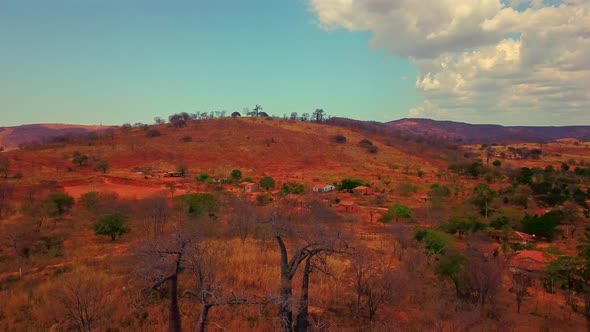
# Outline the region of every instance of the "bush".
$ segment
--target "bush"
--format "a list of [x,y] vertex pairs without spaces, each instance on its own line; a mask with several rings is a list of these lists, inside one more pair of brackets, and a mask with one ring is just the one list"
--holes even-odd
[[418,187],[417,186],[410,183],[402,183],[397,187],[397,191],[398,191],[400,195],[406,197],[411,195],[412,194],[417,192],[418,191]]
[[256,196],[256,200],[259,205],[263,206],[269,204],[273,199],[271,196],[265,193],[261,194],[259,194]]
[[275,182],[273,178],[268,176],[267,177],[263,177],[260,181],[260,187],[261,187],[267,190],[271,190],[270,189],[275,187]]
[[145,136],[149,138],[152,138],[161,136],[161,134],[159,130],[155,129],[151,129],[146,132]]
[[424,249],[428,255],[434,255],[439,256],[444,255],[447,248],[451,247],[453,240],[448,234],[436,230],[432,230],[421,228],[416,228],[414,235],[414,239],[419,242],[424,244]]
[[187,135],[188,136],[183,136],[181,139],[181,141],[187,143],[192,141],[192,137]]
[[63,192],[53,192],[48,195],[47,199],[51,207],[50,215],[56,218],[60,218],[69,212],[74,204],[74,198]]
[[346,178],[348,179],[344,179],[336,186],[339,191],[342,191],[353,192],[354,188],[355,188],[362,185],[362,181],[358,179]]
[[282,193],[287,194],[297,194],[297,195],[305,193],[305,188],[303,184],[292,182],[291,182],[283,184],[281,189]]
[[100,160],[100,162],[99,160],[95,166],[95,170],[97,171],[101,171],[105,174],[110,166],[109,163],[105,160]]
[[117,236],[119,237],[129,232],[129,229],[126,223],[128,218],[127,216],[119,213],[115,213],[102,216],[94,226],[94,233],[97,235],[101,235],[110,236],[113,242]]
[[346,143],[347,139],[344,135],[340,134],[333,136],[333,141],[341,144]]
[[378,152],[378,148],[369,140],[368,139],[364,139],[359,142],[359,145],[363,148],[367,149],[368,152],[372,153],[376,153]]
[[73,152],[72,161],[75,165],[76,164],[81,167],[87,164],[89,157],[86,155],[82,154],[78,151]]
[[231,171],[230,178],[234,181],[240,181],[242,177],[242,173],[239,169],[235,169]]
[[500,167],[502,163],[500,160],[494,160],[492,164],[492,165],[496,167]]
[[191,216],[198,217],[208,212],[209,216],[214,216],[214,214],[218,209],[218,202],[216,198],[212,194],[206,193],[195,193],[189,194],[181,195],[175,198],[177,208],[184,210],[185,213]]
[[195,177],[195,180],[198,182],[206,182],[210,177],[207,173],[203,173]]
[[389,223],[393,221],[394,219],[399,222],[399,218],[404,218],[411,219],[413,218],[413,214],[411,210],[408,206],[400,204],[396,204],[391,207],[388,210],[380,219],[381,222],[385,223]]
[[548,239],[550,242],[557,235],[559,231],[557,227],[562,219],[563,217],[560,211],[550,211],[542,216],[534,215],[535,216],[526,215],[522,222],[522,231],[526,233],[531,234]]

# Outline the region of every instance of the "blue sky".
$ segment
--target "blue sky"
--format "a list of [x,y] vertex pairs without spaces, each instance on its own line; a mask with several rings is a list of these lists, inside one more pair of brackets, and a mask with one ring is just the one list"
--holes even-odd
[[418,72],[410,60],[369,48],[371,34],[367,31],[351,32],[341,29],[321,29],[306,0],[217,0],[213,1],[147,0],[0,0],[0,126],[50,122],[90,124],[120,124],[126,122],[151,122],[155,116],[166,116],[172,113],[225,110],[229,112],[261,104],[268,113],[279,115],[292,112],[311,112],[319,106],[332,115],[368,120],[384,121],[405,117],[410,109],[423,100],[415,85]]

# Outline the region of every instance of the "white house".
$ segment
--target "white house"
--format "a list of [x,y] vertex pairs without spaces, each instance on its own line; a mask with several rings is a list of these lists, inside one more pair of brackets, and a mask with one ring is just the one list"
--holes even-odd
[[335,190],[336,189],[334,185],[326,184],[324,185],[314,186],[313,189],[314,192],[330,192]]

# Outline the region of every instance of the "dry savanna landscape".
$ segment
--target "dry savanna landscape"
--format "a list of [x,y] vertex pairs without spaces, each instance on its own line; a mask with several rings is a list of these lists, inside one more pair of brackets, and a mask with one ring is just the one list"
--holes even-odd
[[464,145],[418,134],[388,130],[374,124],[326,117],[320,109],[311,116],[274,117],[256,114],[247,117],[179,113],[151,124],[124,125],[30,141],[0,153],[0,329],[7,331],[164,331],[260,331],[528,331],[585,330],[590,320],[590,231],[585,230],[589,223],[590,143],[575,138],[539,143],[489,143]]

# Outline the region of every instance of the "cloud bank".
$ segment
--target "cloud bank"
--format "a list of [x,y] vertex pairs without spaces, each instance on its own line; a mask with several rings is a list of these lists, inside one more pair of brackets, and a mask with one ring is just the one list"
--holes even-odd
[[371,47],[398,56],[408,58],[416,65],[420,73],[416,80],[416,88],[423,97],[423,102],[409,111],[408,116],[425,117],[473,122],[491,122],[531,124],[590,124],[590,28],[590,0],[565,0],[558,3],[539,0],[419,0],[309,0],[311,11],[317,16],[320,26],[325,29],[346,29],[350,31],[368,31],[372,34]]

